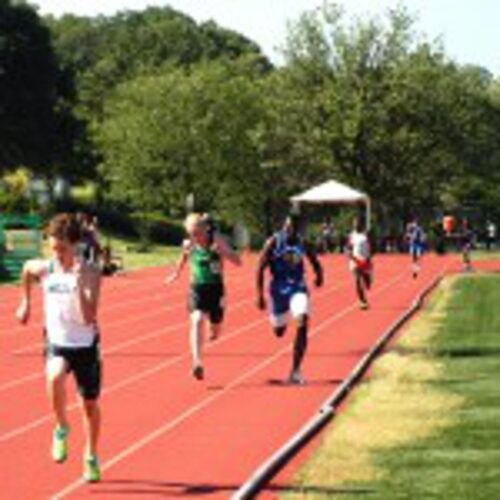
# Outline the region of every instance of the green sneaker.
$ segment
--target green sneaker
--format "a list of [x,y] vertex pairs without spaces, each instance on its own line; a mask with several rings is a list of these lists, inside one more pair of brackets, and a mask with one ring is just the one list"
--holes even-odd
[[68,440],[69,428],[65,427],[58,426],[54,429],[53,436],[51,453],[54,461],[60,463],[64,462],[67,458],[68,454]]
[[86,482],[99,482],[101,479],[101,474],[98,457],[94,455],[84,459],[84,468],[83,477]]

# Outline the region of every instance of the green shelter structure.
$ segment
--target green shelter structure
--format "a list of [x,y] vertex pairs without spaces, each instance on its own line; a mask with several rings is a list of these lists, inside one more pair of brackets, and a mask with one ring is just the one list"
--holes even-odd
[[7,213],[0,213],[0,278],[8,280],[18,277],[26,260],[40,256],[42,252],[42,219],[37,215],[15,214]]

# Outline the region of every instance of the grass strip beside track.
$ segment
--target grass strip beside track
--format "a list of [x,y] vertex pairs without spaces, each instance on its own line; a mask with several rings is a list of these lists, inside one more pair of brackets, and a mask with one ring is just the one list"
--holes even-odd
[[404,336],[377,363],[369,379],[355,393],[350,403],[324,438],[317,453],[298,473],[291,498],[324,498],[339,494],[344,499],[357,498],[364,493],[372,499],[440,498],[445,499],[498,498],[500,494],[500,427],[500,392],[497,387],[500,371],[500,278],[493,276],[468,276],[447,281],[427,307],[425,313],[410,325]]
[[174,263],[180,255],[180,247],[174,247],[165,245],[151,244],[147,251],[138,251],[139,242],[135,239],[120,237],[113,235],[107,234],[102,237],[102,244],[111,246],[113,255],[119,256],[123,258],[125,269],[130,270],[140,269],[145,267],[160,266]]

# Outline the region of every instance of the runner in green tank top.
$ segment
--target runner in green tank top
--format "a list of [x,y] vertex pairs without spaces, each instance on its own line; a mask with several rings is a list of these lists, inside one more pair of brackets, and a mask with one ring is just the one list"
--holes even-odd
[[236,265],[241,265],[240,257],[231,248],[223,238],[218,235],[214,235],[206,221],[200,214],[191,214],[186,218],[185,226],[188,237],[183,243],[183,252],[174,272],[165,280],[168,284],[174,282],[179,276],[187,262],[189,262],[191,271],[191,284],[188,303],[191,321],[190,341],[193,363],[193,376],[199,380],[204,379],[204,371],[202,359],[202,333],[204,318],[208,317],[210,328],[210,335],[209,340],[216,340],[220,334],[224,315],[224,295],[223,264],[225,259]]
[[190,254],[190,263],[192,271],[192,282],[196,285],[202,285],[222,283],[222,263],[220,254],[212,248],[206,248],[199,246],[194,246]]

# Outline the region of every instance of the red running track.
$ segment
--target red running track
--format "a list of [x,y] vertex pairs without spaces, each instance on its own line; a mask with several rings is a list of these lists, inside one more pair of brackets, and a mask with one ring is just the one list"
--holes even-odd
[[206,381],[199,383],[191,378],[187,337],[188,319],[185,306],[187,286],[186,280],[168,288],[161,283],[166,270],[151,269],[107,280],[104,287],[101,321],[105,376],[102,403],[104,417],[101,450],[103,481],[96,485],[86,485],[80,480],[82,440],[79,406],[72,387],[69,392],[69,415],[72,428],[70,439],[70,457],[64,465],[53,464],[48,456],[53,423],[45,395],[41,349],[41,311],[35,312],[31,327],[21,328],[12,319],[19,292],[15,287],[0,288],[0,479],[2,499],[75,498],[89,497],[114,498],[141,498],[145,496],[227,498],[243,483],[254,470],[295,433],[348,374],[385,329],[408,307],[419,292],[457,260],[453,257],[426,256],[421,277],[412,280],[409,259],[398,256],[380,257],[376,259],[375,285],[371,295],[372,309],[360,312],[355,299],[353,283],[344,258],[338,256],[323,258],[326,275],[325,287],[312,291],[313,313],[309,350],[303,369],[309,384],[301,387],[283,385],[282,381],[288,374],[291,360],[292,330],[282,339],[274,339],[266,315],[256,310],[254,303],[255,258],[248,257],[242,269],[228,269],[228,312],[224,334],[219,340],[206,344]]

